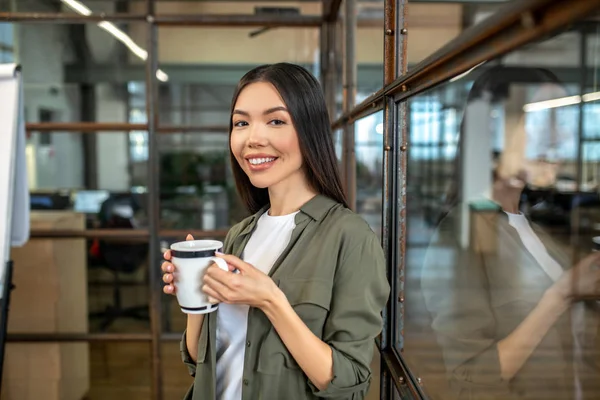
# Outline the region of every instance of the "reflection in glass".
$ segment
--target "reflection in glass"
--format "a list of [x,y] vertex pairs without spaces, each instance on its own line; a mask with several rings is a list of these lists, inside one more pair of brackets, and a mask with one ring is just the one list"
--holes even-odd
[[[581,171],[578,162],[580,108],[578,104],[555,105],[552,101],[578,95],[576,83],[560,81],[551,69],[500,65],[485,65],[474,73],[475,82],[456,81],[418,96],[409,102],[410,126],[409,164],[407,190],[407,244],[405,277],[404,358],[415,375],[423,379],[425,392],[433,399],[590,399],[600,396],[597,380],[600,373],[599,299],[600,295],[600,253],[593,253],[593,238],[600,235],[596,230],[600,221],[600,199],[597,179],[590,171],[597,169],[595,142],[583,145]],[[589,222],[584,230],[579,222],[584,214]],[[585,178],[578,189],[577,180],[579,174]]]
[[381,238],[382,224],[382,194],[383,149],[383,111],[355,121],[356,174],[356,210],[369,224],[372,230]]

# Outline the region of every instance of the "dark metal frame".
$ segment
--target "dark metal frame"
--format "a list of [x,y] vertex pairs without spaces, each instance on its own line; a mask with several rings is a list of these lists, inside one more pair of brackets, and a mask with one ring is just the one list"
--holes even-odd
[[[472,68],[484,61],[495,58],[585,17],[600,7],[600,0],[520,0],[511,2],[486,21],[465,31],[455,39],[407,72],[407,47],[409,35],[407,28],[407,0],[386,0],[383,25],[384,45],[384,79],[382,89],[354,108],[346,107],[342,116],[332,124],[334,129],[344,129],[347,136],[354,136],[353,122],[383,109],[384,113],[382,243],[387,256],[388,277],[392,288],[392,296],[384,312],[384,327],[379,343],[382,362],[381,399],[392,399],[394,389],[404,398],[424,398],[419,379],[413,376],[402,358],[404,254],[406,239],[406,185],[408,137],[406,100]],[[102,21],[146,23],[148,32],[146,71],[146,110],[149,121],[145,124],[107,123],[27,124],[28,131],[47,132],[55,131],[85,133],[147,131],[149,139],[148,182],[150,226],[148,230],[33,231],[32,238],[99,238],[150,242],[149,272],[151,332],[136,334],[9,334],[8,342],[142,341],[151,342],[152,362],[152,399],[163,399],[160,345],[161,341],[179,340],[179,335],[161,333],[161,295],[159,273],[160,256],[159,237],[181,237],[189,231],[159,231],[158,154],[157,135],[184,132],[227,132],[227,126],[173,127],[159,126],[156,72],[158,68],[157,51],[157,30],[159,26],[202,26],[321,27],[322,78],[331,115],[336,113],[335,93],[338,89],[337,75],[339,56],[337,45],[340,38],[336,27],[342,0],[323,0],[323,16],[189,15],[156,15],[155,0],[146,0],[146,13],[79,16],[74,14],[14,13],[0,12],[0,21],[23,23],[90,23]],[[346,104],[353,104],[356,75],[353,49],[357,25],[381,25],[381,21],[361,20],[346,18],[347,49],[345,90]],[[353,190],[352,169],[352,156],[343,169],[349,171],[345,187]],[[193,231],[195,237],[224,236],[226,232]],[[353,154],[353,141],[346,139],[346,150]],[[352,13],[354,0],[347,0],[346,11]]]

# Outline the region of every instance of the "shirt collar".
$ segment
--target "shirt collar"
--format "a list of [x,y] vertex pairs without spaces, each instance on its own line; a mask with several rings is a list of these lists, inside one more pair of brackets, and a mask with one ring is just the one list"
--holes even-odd
[[320,220],[328,213],[330,209],[338,203],[326,196],[318,194],[303,205],[300,209],[301,212],[307,215],[316,221]]
[[[325,195],[317,194],[303,205],[300,208],[300,213],[297,214],[296,219],[297,224],[303,220],[304,220],[303,216],[307,216],[316,221],[321,220],[334,205],[339,204]],[[242,235],[252,232],[261,216],[270,208],[269,203],[261,208],[258,212],[253,215],[245,229],[241,233]]]

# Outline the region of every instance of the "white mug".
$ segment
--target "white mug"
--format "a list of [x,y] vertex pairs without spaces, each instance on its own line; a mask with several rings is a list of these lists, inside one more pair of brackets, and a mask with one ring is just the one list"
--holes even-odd
[[221,269],[228,271],[228,265],[224,260],[215,256],[215,252],[219,251],[223,245],[221,242],[213,240],[195,240],[175,243],[170,246],[171,250],[171,261],[175,268],[173,275],[176,296],[182,312],[189,314],[203,314],[211,312],[218,308],[218,304],[213,304],[208,301],[208,297],[202,290],[204,275],[207,269],[212,263],[216,263]]

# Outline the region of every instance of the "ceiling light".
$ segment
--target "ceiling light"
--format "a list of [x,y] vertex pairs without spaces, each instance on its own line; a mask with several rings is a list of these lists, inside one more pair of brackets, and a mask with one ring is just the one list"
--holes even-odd
[[526,112],[531,112],[554,108],[562,107],[579,104],[583,98],[583,102],[590,102],[600,100],[600,92],[595,92],[586,94],[582,96],[577,95],[565,97],[542,101],[527,104],[522,108]]
[[[111,34],[114,38],[124,44],[131,52],[144,61],[146,61],[148,57],[148,52],[137,44],[135,42],[132,38],[112,23],[107,21],[103,21],[97,24],[100,28]],[[89,8],[77,0],[60,0],[66,5],[78,13],[85,16],[89,16],[93,13]],[[167,82],[169,78],[165,72],[159,69],[156,73],[157,79],[163,82]]]

